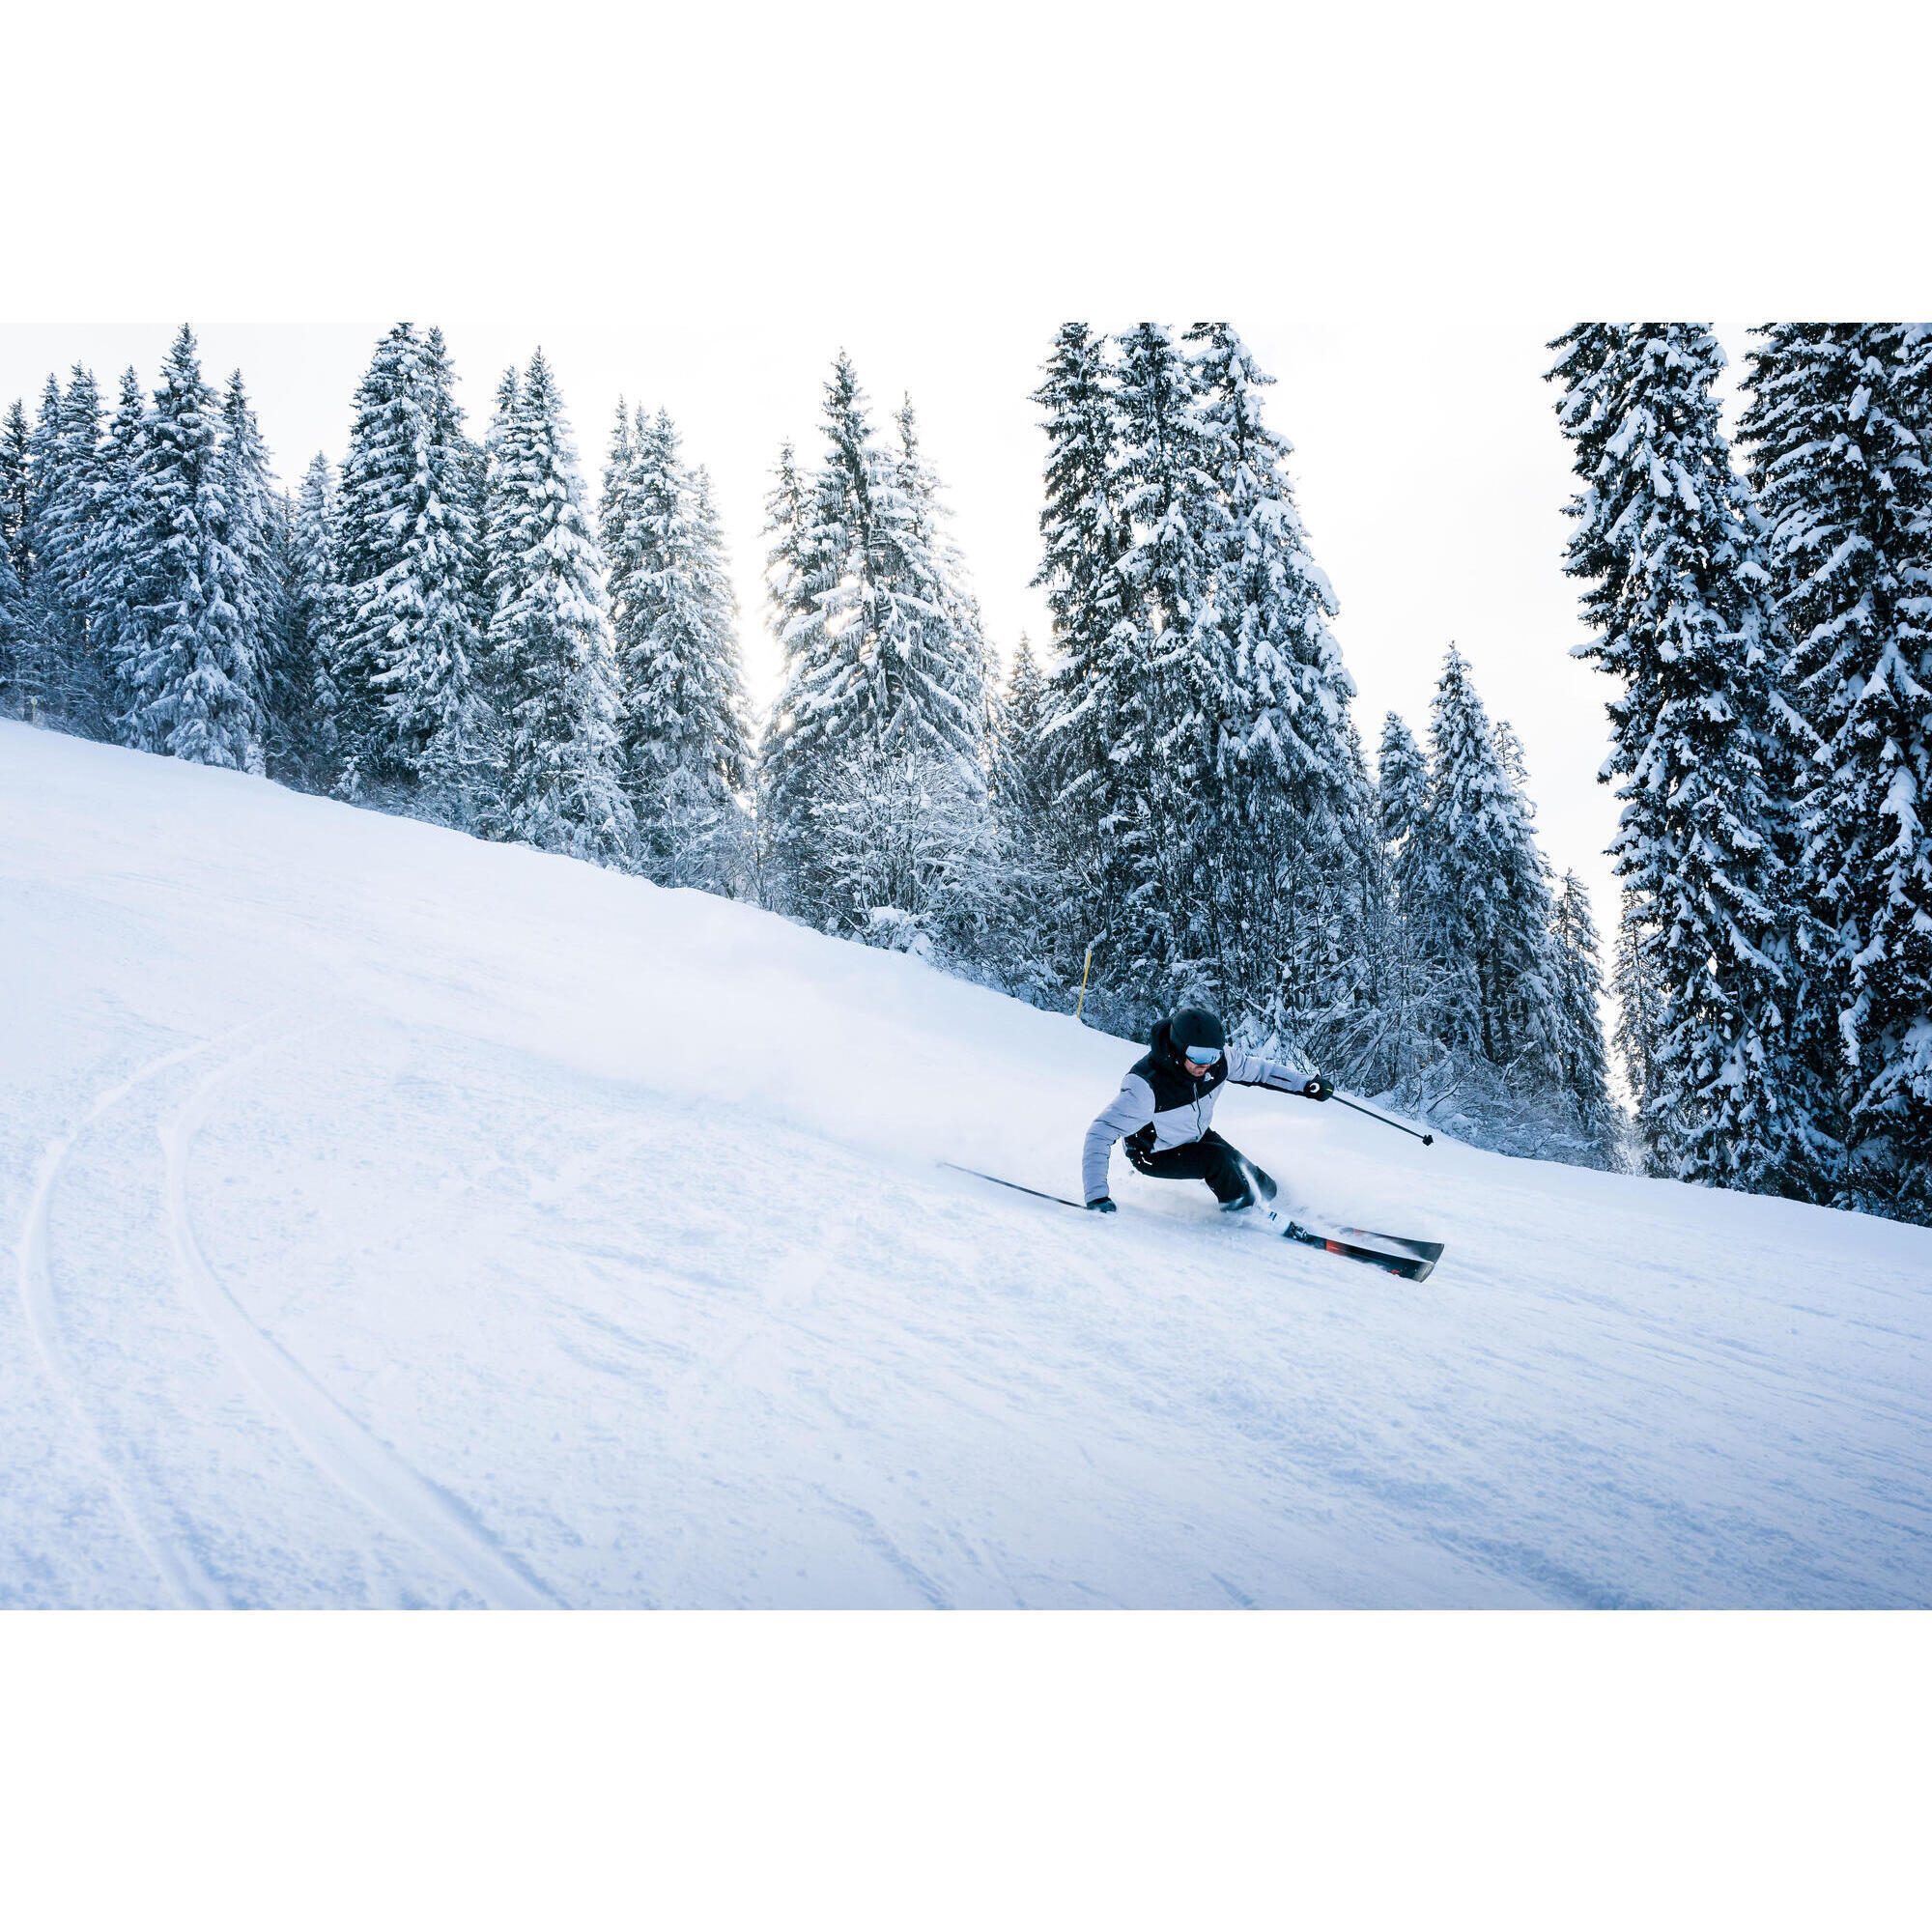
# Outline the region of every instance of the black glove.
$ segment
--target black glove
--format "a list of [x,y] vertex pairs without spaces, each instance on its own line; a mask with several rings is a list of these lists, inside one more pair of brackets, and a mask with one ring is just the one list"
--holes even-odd
[[1090,1211],[1111,1214],[1117,1212],[1117,1205],[1109,1198],[1104,1196],[1086,1203],[1086,1209]]
[[1320,1101],[1324,1101],[1332,1095],[1334,1089],[1331,1083],[1318,1075],[1310,1078],[1304,1085],[1301,1091],[1304,1096]]

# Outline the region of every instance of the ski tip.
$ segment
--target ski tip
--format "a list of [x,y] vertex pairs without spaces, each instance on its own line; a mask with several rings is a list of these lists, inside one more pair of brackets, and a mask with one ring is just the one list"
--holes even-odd
[[1377,1244],[1401,1256],[1416,1258],[1433,1266],[1444,1253],[1444,1244],[1392,1236],[1379,1232],[1349,1227],[1340,1231],[1343,1236],[1363,1242]]
[[1361,1240],[1384,1243],[1377,1248],[1309,1230],[1283,1216],[1279,1232],[1289,1239],[1379,1268],[1402,1279],[1420,1282],[1428,1278],[1441,1253],[1441,1244],[1413,1242],[1353,1229],[1343,1229],[1340,1235],[1359,1236]]

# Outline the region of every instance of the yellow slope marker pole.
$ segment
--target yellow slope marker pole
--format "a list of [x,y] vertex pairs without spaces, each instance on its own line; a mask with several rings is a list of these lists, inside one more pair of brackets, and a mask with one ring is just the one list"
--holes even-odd
[[1093,948],[1091,945],[1086,951],[1085,964],[1083,968],[1083,977],[1079,998],[1076,1007],[1076,1021],[1080,1020],[1082,1010],[1084,1007],[1084,996],[1087,986],[1093,955]]

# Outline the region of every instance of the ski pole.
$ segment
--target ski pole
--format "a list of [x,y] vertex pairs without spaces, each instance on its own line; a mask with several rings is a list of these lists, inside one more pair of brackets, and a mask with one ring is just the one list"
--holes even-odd
[[[1326,1097],[1337,1101],[1367,1117],[1418,1139],[1426,1146],[1433,1146],[1434,1134],[1422,1132],[1357,1103],[1331,1090]],[[1298,1088],[1270,1086],[1268,1091],[1275,1091],[1300,1097],[1310,1097]]]
[[942,1160],[938,1163],[941,1167],[967,1174],[1031,1196],[1077,1208],[1084,1208],[1084,1203],[1028,1187],[1020,1183],[949,1161]]
[[1371,1119],[1381,1122],[1419,1139],[1426,1146],[1433,1145],[1433,1135],[1407,1126],[1349,1099],[1335,1092],[1328,1096]]
[[1093,948],[1091,944],[1087,950],[1079,997],[1076,1007],[1076,1021],[1080,1020],[1082,1010],[1084,1007],[1084,996],[1091,968]]

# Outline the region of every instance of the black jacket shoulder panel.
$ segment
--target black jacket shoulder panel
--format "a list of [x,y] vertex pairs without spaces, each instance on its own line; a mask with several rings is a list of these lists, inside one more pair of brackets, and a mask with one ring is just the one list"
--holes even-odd
[[1162,1113],[1190,1104],[1213,1091],[1227,1079],[1227,1060],[1225,1054],[1212,1065],[1205,1078],[1197,1081],[1187,1075],[1170,1050],[1164,1051],[1163,1029],[1156,1029],[1156,1048],[1141,1059],[1129,1071],[1145,1080],[1153,1094],[1155,1112]]

